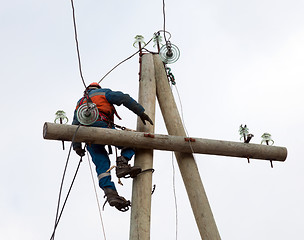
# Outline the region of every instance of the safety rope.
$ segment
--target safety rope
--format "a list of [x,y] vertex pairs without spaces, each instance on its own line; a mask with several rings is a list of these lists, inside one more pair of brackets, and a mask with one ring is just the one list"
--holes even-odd
[[93,172],[89,156],[89,154],[87,154],[88,158],[86,159],[88,159],[89,167],[91,175],[91,177],[94,189],[96,199],[98,207],[100,220],[101,221],[103,236],[104,236],[104,240],[106,240],[106,237],[104,225],[102,217],[100,203],[98,197],[96,186],[94,179]]

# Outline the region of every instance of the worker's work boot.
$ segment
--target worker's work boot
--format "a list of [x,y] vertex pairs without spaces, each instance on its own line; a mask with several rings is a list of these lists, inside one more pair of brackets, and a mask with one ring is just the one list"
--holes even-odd
[[117,158],[116,165],[116,174],[118,178],[123,178],[121,177],[127,178],[132,177],[130,178],[134,178],[142,171],[140,167],[131,167],[129,163],[128,165],[128,161],[125,157],[121,156]]
[[129,210],[129,208],[131,205],[130,201],[126,200],[125,198],[118,195],[117,191],[110,188],[104,188],[105,195],[107,198],[106,202],[108,202],[110,206],[112,206],[116,207],[119,211],[125,212]]

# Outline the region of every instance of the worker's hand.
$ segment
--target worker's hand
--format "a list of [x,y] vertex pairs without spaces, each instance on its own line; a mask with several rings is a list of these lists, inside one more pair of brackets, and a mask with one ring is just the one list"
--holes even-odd
[[76,148],[78,149],[75,149],[76,153],[81,157],[85,156],[85,149],[80,148]]
[[148,121],[152,126],[153,124],[153,122],[148,115],[143,112],[140,116],[139,116],[143,123],[146,125],[146,122],[144,121]]

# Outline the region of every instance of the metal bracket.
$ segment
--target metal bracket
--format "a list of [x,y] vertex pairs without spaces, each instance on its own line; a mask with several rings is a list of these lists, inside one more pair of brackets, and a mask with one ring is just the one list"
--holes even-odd
[[153,138],[155,137],[155,135],[150,133],[144,133],[144,137],[148,137]]
[[194,142],[197,141],[193,138],[184,138],[185,141],[190,142]]

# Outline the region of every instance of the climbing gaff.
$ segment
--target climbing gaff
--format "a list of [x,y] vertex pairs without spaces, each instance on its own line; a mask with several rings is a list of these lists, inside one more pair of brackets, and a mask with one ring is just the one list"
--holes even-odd
[[82,104],[77,110],[76,115],[79,122],[83,125],[91,125],[96,122],[99,117],[99,112],[97,106],[96,108],[96,104],[89,102]]

